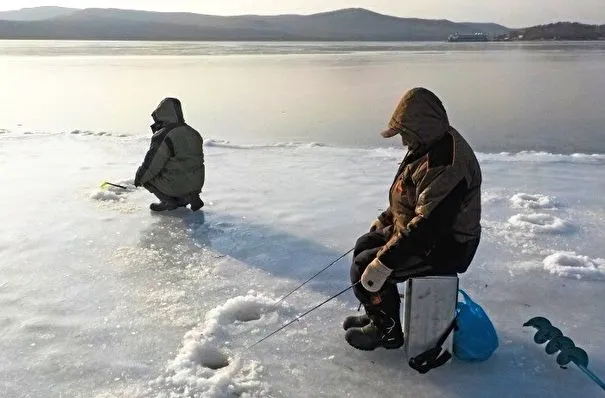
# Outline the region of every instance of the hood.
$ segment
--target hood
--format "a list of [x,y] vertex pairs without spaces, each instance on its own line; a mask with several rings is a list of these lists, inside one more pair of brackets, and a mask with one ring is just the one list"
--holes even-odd
[[389,128],[381,134],[384,138],[390,138],[400,133],[405,144],[413,151],[429,148],[446,134],[450,127],[448,117],[445,109],[440,99],[432,92],[426,88],[418,87],[410,90],[403,96],[396,108],[389,123]]
[[181,124],[185,123],[183,115],[181,103],[178,99],[174,98],[165,98],[158,106],[152,115],[154,122],[164,124]]

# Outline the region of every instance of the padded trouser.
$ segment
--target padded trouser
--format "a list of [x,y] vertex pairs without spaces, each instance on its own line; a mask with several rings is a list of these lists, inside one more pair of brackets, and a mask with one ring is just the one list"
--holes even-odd
[[458,272],[465,272],[472,261],[479,245],[479,238],[463,243],[459,243],[452,240],[443,244],[427,257],[412,253],[406,258],[402,258],[400,267],[393,272],[378,294],[367,292],[359,282],[363,273],[367,267],[376,257],[382,246],[386,245],[388,238],[382,230],[377,230],[361,236],[356,242],[353,261],[350,271],[351,284],[355,284],[353,291],[360,302],[365,306],[376,305],[376,297],[380,298],[382,302],[381,306],[388,308],[397,307],[400,300],[396,284],[405,281],[411,277],[432,276],[457,276]]
[[155,195],[161,202],[166,203],[173,203],[179,205],[187,205],[189,202],[189,197],[193,195],[199,195],[199,192],[185,195],[182,197],[173,197],[165,194],[160,191],[153,185],[149,183],[143,185],[145,189],[146,189],[151,193]]

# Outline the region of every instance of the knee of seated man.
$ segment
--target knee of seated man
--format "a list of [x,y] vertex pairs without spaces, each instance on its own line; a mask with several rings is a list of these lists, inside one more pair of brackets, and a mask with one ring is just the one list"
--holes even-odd
[[372,234],[370,233],[372,232],[368,233],[367,233],[361,236],[356,240],[355,247],[357,249],[361,248],[365,248],[368,246],[369,242],[368,235]]
[[365,269],[376,257],[376,256],[381,248],[375,248],[373,249],[369,249],[362,252],[355,257],[353,263],[358,267],[362,269]]

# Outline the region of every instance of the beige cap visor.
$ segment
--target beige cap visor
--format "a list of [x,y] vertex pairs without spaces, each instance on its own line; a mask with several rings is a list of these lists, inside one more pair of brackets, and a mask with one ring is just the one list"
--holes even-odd
[[401,133],[397,130],[392,128],[389,128],[381,133],[381,136],[385,138],[391,138]]

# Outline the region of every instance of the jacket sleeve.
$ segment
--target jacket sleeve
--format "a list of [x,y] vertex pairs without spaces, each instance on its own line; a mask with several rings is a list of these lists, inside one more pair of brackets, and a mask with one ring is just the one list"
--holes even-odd
[[405,229],[396,228],[391,238],[380,251],[377,256],[381,262],[391,269],[399,269],[399,264],[405,263],[405,259],[412,255],[423,255],[432,248],[436,241],[447,229],[451,228],[459,210],[467,190],[466,181],[463,174],[458,171],[454,165],[437,166],[431,169],[427,162],[427,169],[417,185],[417,201],[415,209],[415,217],[410,221]]
[[138,168],[135,179],[135,185],[142,185],[148,182],[160,174],[170,157],[171,153],[170,149],[164,139],[158,139],[154,138],[141,166]]

